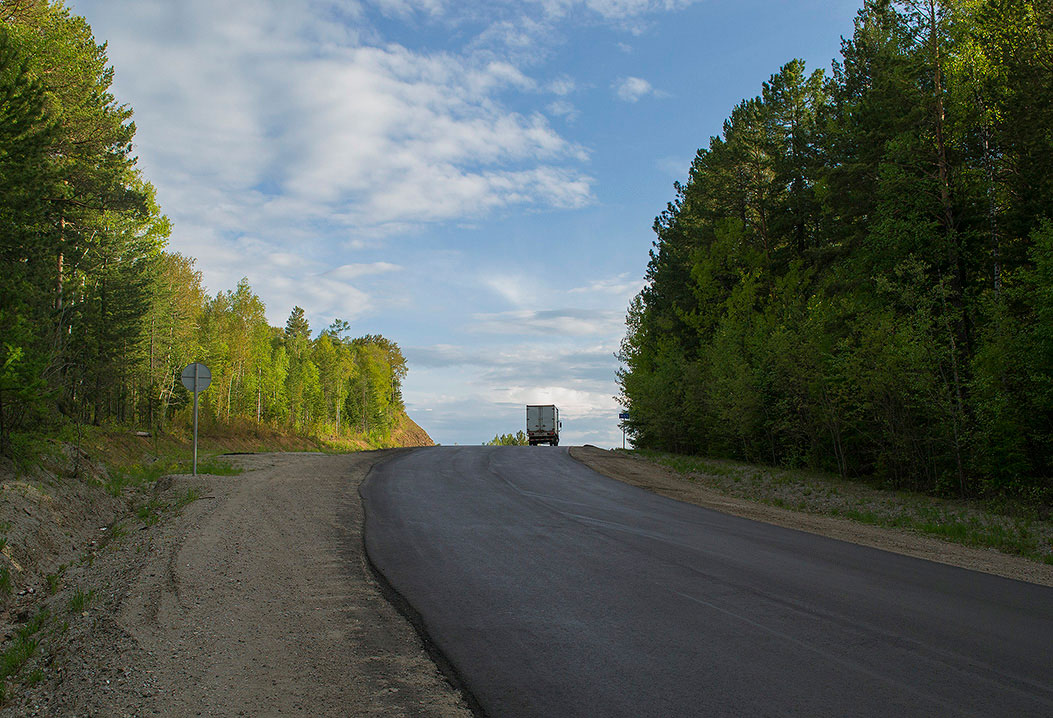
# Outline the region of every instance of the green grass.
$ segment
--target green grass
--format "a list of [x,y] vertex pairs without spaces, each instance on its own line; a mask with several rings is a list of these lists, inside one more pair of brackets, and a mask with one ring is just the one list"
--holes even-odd
[[47,589],[47,592],[50,596],[54,594],[59,590],[61,579],[59,573],[54,574],[49,574],[45,577]]
[[33,618],[19,628],[0,653],[0,704],[8,699],[9,680],[16,685],[21,682],[28,686],[36,685],[44,680],[46,676],[42,667],[38,665],[23,676],[23,669],[31,662],[41,649],[41,642],[38,635],[49,622],[50,614],[46,608],[41,608]]
[[0,676],[6,679],[17,674],[36,652],[39,644],[35,638],[18,636],[12,644],[0,657]]
[[[193,460],[179,460],[163,458],[148,462],[114,466],[110,469],[104,485],[107,491],[115,497],[120,497],[129,490],[139,489],[151,486],[164,476],[171,474],[190,474],[193,470]],[[230,476],[242,474],[245,470],[218,456],[199,459],[197,473],[224,476]]]
[[136,515],[145,525],[150,526],[156,524],[167,505],[157,499],[151,499],[136,510]]
[[0,681],[16,676],[37,651],[39,643],[35,636],[41,629],[49,617],[47,609],[41,609],[31,620],[17,630],[13,639],[0,656]]
[[[241,475],[245,470],[219,457],[212,457],[198,462],[198,473],[223,476]],[[188,462],[186,470],[181,473],[190,473],[192,470],[192,464]]]
[[201,498],[201,492],[196,488],[192,487],[187,489],[187,491],[177,499],[174,508],[178,510],[195,501]]
[[45,677],[45,675],[42,669],[38,667],[32,670],[28,675],[26,679],[26,685],[31,686],[35,685],[43,681]]
[[174,473],[172,464],[162,461],[157,461],[146,464],[133,464],[128,466],[111,468],[105,483],[106,490],[115,497],[119,497],[129,488],[138,488],[155,483],[158,479],[167,474]]
[[42,466],[46,463],[57,460],[60,450],[57,446],[45,437],[33,432],[15,432],[9,434],[9,455],[16,467],[21,472],[28,473]]
[[78,588],[74,593],[74,595],[69,599],[68,606],[71,613],[79,612],[84,610],[90,602],[93,595],[93,591],[88,591],[86,592]]

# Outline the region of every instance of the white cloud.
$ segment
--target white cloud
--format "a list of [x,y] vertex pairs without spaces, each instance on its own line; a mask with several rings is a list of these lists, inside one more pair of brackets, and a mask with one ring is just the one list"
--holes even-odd
[[520,307],[537,303],[539,295],[546,296],[550,293],[538,279],[504,273],[488,273],[482,280],[481,284],[500,296],[513,306]]
[[531,310],[523,309],[496,313],[478,313],[473,315],[473,322],[467,329],[479,333],[517,335],[528,334],[573,336],[578,337],[594,335],[614,335],[623,324],[624,318],[620,313],[611,311],[578,309],[542,310]]
[[546,90],[561,97],[569,95],[577,89],[577,84],[571,77],[564,75],[549,82],[546,86]]
[[655,90],[647,80],[641,78],[629,76],[620,78],[612,84],[612,88],[618,98],[624,101],[634,103],[648,95],[656,94]]
[[379,274],[402,271],[404,268],[398,265],[386,262],[376,262],[372,263],[346,264],[323,273],[321,276],[339,280],[351,280],[362,276]]
[[626,272],[613,277],[592,280],[586,285],[568,290],[570,294],[596,294],[622,296],[630,299],[642,290],[645,283],[642,279],[633,278]]
[[693,4],[697,0],[534,0],[535,4],[543,8],[548,16],[562,17],[573,11],[584,8],[608,20],[623,20],[664,11],[678,10]]
[[568,122],[572,122],[578,118],[581,114],[573,104],[564,100],[558,100],[548,104],[547,109],[551,115],[559,117],[564,117]]
[[586,0],[587,4],[593,9],[605,17],[627,17],[656,12],[678,10],[693,4],[697,0]]
[[[591,202],[591,179],[578,167],[588,157],[585,149],[563,138],[540,112],[524,114],[507,109],[498,96],[506,91],[533,92],[537,84],[509,61],[477,60],[468,55],[415,52],[398,45],[370,45],[360,23],[344,23],[349,12],[319,0],[259,5],[243,2],[214,4],[191,0],[184,3],[108,2],[97,5],[91,19],[109,26],[110,58],[119,69],[118,94],[136,108],[139,131],[136,145],[147,175],[158,185],[161,200],[182,232],[181,207],[207,208],[219,230],[237,234],[247,230],[274,237],[320,219],[358,233],[391,223],[447,221],[515,205],[567,208]],[[220,194],[221,203],[166,201],[174,195],[190,196]],[[388,10],[413,7],[439,12],[441,3],[386,3]]]
[[444,12],[446,4],[443,0],[370,0],[372,4],[376,6],[386,15],[400,17],[406,17],[418,12],[433,16],[438,16]]

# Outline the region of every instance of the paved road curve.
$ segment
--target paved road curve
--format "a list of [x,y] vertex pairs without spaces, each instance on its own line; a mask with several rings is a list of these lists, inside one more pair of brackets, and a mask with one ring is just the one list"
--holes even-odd
[[440,447],[419,450],[377,467],[365,485],[367,550],[376,566],[422,616],[430,637],[450,660],[488,714],[495,717],[794,716],[1053,716],[1053,589],[972,572],[746,520],[663,498],[599,475],[572,460],[562,447]]

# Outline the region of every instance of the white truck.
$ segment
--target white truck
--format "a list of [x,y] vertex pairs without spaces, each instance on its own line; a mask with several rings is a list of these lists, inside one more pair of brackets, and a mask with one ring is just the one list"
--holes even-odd
[[526,413],[527,435],[529,445],[533,446],[546,443],[556,447],[559,442],[559,432],[561,428],[558,408],[553,405],[526,405]]

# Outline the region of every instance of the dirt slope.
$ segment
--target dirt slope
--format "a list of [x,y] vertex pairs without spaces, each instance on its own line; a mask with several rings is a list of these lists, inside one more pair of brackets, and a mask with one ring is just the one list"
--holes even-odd
[[392,432],[392,441],[394,445],[402,447],[434,446],[434,442],[424,429],[415,422],[403,411],[398,424]]
[[[413,629],[382,596],[366,564],[361,537],[363,517],[357,489],[372,465],[390,452],[365,452],[351,455],[277,454],[235,457],[248,471],[236,477],[176,476],[159,484],[158,503],[173,506],[198,493],[200,497],[150,525],[110,541],[92,560],[68,569],[61,592],[47,599],[51,617],[41,632],[40,683],[21,689],[0,716],[188,716],[289,715],[312,716],[470,716],[470,712],[429,659]],[[91,591],[91,597],[82,608],[73,597]]]

